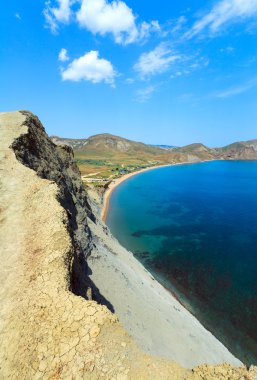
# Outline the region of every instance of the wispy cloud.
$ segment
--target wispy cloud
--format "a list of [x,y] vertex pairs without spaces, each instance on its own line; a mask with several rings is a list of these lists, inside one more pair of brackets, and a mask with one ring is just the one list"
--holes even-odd
[[125,83],[129,85],[133,85],[131,84],[135,83],[135,79],[130,77],[126,79],[125,78]]
[[252,79],[252,80],[242,84],[232,87],[216,93],[213,95],[217,98],[227,98],[235,96],[240,95],[247,92],[256,87],[257,87],[257,77],[256,77]]
[[53,8],[51,0],[47,0],[45,4],[45,8],[43,12],[46,22],[46,26],[50,29],[52,33],[56,34],[58,32],[59,24],[60,23],[68,24],[70,20],[72,15],[72,11],[71,7],[74,3],[75,0],[57,0],[56,4]]
[[168,42],[162,42],[151,51],[142,53],[133,67],[138,76],[142,80],[149,80],[153,77],[159,75],[166,75],[167,78],[174,79],[179,77],[188,75],[196,71],[204,70],[210,63],[208,57],[202,56],[199,51],[190,54],[178,44],[172,44]]
[[197,53],[196,55],[188,56],[184,56],[175,69],[171,74],[170,78],[173,79],[183,76],[186,76],[192,74],[193,72],[205,69],[209,64],[210,63],[209,59],[203,56],[199,56]]
[[156,91],[156,87],[152,85],[151,85],[144,88],[140,89],[136,92],[136,98],[135,100],[141,103],[145,103],[151,98],[152,94]]
[[206,30],[213,34],[220,32],[223,27],[228,24],[236,22],[239,22],[257,15],[257,0],[220,0],[215,4],[211,10],[198,20],[197,20],[193,26],[185,35],[185,37],[190,38],[197,35]]
[[162,43],[151,51],[142,54],[139,59],[134,66],[134,70],[139,74],[141,78],[146,78],[158,74],[162,73],[168,70],[173,63],[182,57],[174,52],[166,45],[166,44]]
[[21,20],[21,17],[19,13],[16,13],[15,16],[18,20]]
[[235,48],[231,46],[226,46],[228,47],[222,48],[220,50],[221,53],[231,54],[235,52]]
[[179,101],[184,102],[188,102],[188,101],[192,102],[193,97],[194,99],[194,94],[192,93],[183,93],[185,94],[181,94],[178,98]]
[[174,34],[179,33],[177,32],[181,32],[181,31],[185,26],[187,22],[187,18],[184,16],[180,16],[179,18],[175,20],[172,24],[172,26],[169,32],[169,33]]

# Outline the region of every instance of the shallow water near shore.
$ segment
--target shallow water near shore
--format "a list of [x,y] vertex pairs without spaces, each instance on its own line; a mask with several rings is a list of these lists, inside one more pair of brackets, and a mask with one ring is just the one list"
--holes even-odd
[[130,178],[114,189],[110,202],[110,206],[106,221],[114,236],[142,262],[158,279],[166,288],[170,289],[187,308],[221,341],[227,346],[229,350],[247,364],[257,364],[257,184],[257,161],[217,161],[190,165],[181,165],[161,168],[143,173]]

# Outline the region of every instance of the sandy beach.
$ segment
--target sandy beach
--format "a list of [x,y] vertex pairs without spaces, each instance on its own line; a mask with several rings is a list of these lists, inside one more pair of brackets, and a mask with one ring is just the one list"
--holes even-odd
[[104,194],[103,201],[103,205],[101,213],[101,220],[105,222],[107,217],[109,206],[110,198],[115,188],[128,179],[134,176],[142,173],[148,171],[164,167],[177,165],[182,164],[186,164],[189,162],[182,162],[184,163],[172,164],[167,164],[150,167],[126,174],[119,178],[113,180]]
[[148,171],[156,169],[165,167],[181,165],[198,163],[203,162],[207,162],[211,160],[202,160],[204,161],[192,162],[183,162],[166,164],[149,167],[136,171],[126,174],[119,178],[113,180],[104,194],[103,200],[103,204],[101,212],[101,219],[104,223],[105,222],[107,217],[111,195],[115,188],[128,179],[134,176],[142,173]]

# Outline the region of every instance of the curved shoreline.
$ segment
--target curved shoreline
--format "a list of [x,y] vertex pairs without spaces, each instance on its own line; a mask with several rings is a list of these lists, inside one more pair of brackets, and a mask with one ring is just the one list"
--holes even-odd
[[142,173],[148,171],[165,167],[166,167],[189,164],[193,164],[207,162],[212,161],[214,160],[202,160],[204,161],[191,162],[187,162],[187,161],[183,162],[173,163],[160,165],[149,167],[133,172],[126,174],[121,177],[117,179],[114,179],[110,184],[108,188],[105,192],[103,198],[103,203],[101,211],[100,218],[103,222],[106,222],[108,212],[109,208],[110,199],[113,191],[117,187],[122,183],[128,179],[134,176]]
[[[149,323],[149,317],[143,319],[142,311],[137,302],[130,293],[130,289],[134,292],[134,280],[124,285],[121,281],[128,281],[132,273],[128,273],[127,262],[129,260],[129,269],[133,268],[134,273],[139,272],[140,287],[145,284],[144,280],[146,280],[147,290],[151,292],[150,297],[153,297],[152,290],[155,292],[159,288],[165,291],[158,293],[158,301],[152,302],[152,304],[160,306],[164,300],[164,309],[158,309],[161,313],[161,315],[166,317],[166,322],[162,321],[162,323],[169,322],[169,318],[172,318],[175,325],[180,323],[182,319],[185,323],[183,327],[187,332],[191,338],[196,339],[194,343],[190,342],[189,348],[195,344],[213,346],[217,344],[217,353],[209,353],[210,358],[198,361],[197,365],[207,362],[210,363],[220,364],[218,356],[226,356],[222,358],[223,362],[229,362],[233,361],[233,365],[239,366],[243,363],[228,349],[217,336],[212,333],[207,326],[198,320],[198,319],[176,293],[169,288],[166,288],[153,273],[151,274],[137,258],[130,254],[127,256],[128,251],[117,242],[115,243],[126,253],[121,255],[120,249],[116,252],[115,259],[105,256],[101,262],[97,261],[96,265],[94,261],[90,263],[94,269],[92,278],[97,284],[100,277],[103,280],[103,271],[106,270],[106,283],[112,272],[122,275],[116,281],[112,278],[116,288],[124,289],[128,287],[126,295],[127,305],[124,306],[124,300],[120,301],[119,296],[112,296],[111,301],[122,322],[130,332],[135,331],[138,333],[132,336],[141,344],[143,349],[149,349],[147,340],[142,332],[137,331],[137,327],[134,326],[135,321],[139,320],[147,325],[152,333],[155,343],[159,341],[160,330],[156,338],[155,331],[151,320]],[[214,160],[204,160],[196,162],[182,162],[155,166],[142,169],[125,175],[111,182],[110,186],[105,193],[103,199],[103,206],[101,214],[101,219],[104,223],[108,214],[110,198],[115,188],[128,179],[133,176],[151,170],[166,167],[208,162]],[[163,331],[164,336],[161,337],[161,342],[165,341],[164,347],[166,345],[166,334],[170,335],[173,339],[176,333],[170,325],[166,331],[163,326],[159,326]],[[169,351],[165,353],[165,349],[156,344],[157,348],[155,354],[169,357]],[[137,314],[137,317],[132,321],[128,318],[127,308]],[[181,364],[186,366],[182,359],[185,353],[185,349],[176,359]],[[122,265],[125,267],[120,268],[121,262],[116,263],[116,255],[122,256]],[[168,304],[172,302],[172,308],[168,307],[166,311],[166,298],[163,294],[167,295]],[[190,360],[195,360],[195,353],[189,351]],[[189,338],[178,336],[182,341]],[[206,337],[202,336],[203,331],[207,333]],[[146,298],[146,289],[144,289],[144,295]],[[100,272],[96,274],[98,270],[100,265]],[[184,321],[189,317],[188,323]],[[110,295],[106,294],[109,300]],[[231,355],[231,359],[226,355]],[[99,283],[99,289],[101,288]]]
[[[237,367],[241,366],[242,362],[234,356],[222,342],[196,318],[185,304],[178,299],[176,294],[159,282],[158,278],[151,274],[133,254],[127,250],[112,236],[111,232],[107,234],[104,224],[97,225],[90,221],[90,228],[93,235],[97,237],[97,249],[89,258],[89,266],[92,272],[90,278],[105,298],[110,302],[123,326],[145,352],[150,352],[154,355],[170,359],[187,368],[192,368],[199,365],[207,363],[211,365],[229,363]],[[192,162],[183,162],[175,164],[161,165],[143,169],[123,176],[113,181],[111,186],[105,194],[105,218],[108,213],[109,200],[114,189],[124,181],[137,174],[150,170],[168,166],[173,166],[194,163]],[[175,346],[172,342],[176,342]]]
[[144,172],[164,167],[172,166],[180,164],[185,164],[190,162],[182,162],[184,163],[172,164],[167,164],[144,168],[124,175],[123,176],[113,180],[110,184],[108,188],[105,192],[103,198],[103,205],[101,211],[101,216],[100,216],[102,221],[105,222],[108,214],[110,200],[112,193],[116,187],[117,187],[122,183],[128,179],[134,176]]

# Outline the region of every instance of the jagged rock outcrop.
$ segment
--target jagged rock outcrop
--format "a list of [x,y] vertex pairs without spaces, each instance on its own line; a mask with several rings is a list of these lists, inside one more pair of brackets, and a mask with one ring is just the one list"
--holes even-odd
[[34,170],[39,177],[54,182],[58,187],[58,201],[67,213],[69,231],[72,242],[73,251],[70,258],[69,269],[71,273],[71,289],[74,293],[85,297],[89,284],[86,283],[85,272],[86,274],[86,258],[90,253],[92,245],[91,234],[87,222],[87,217],[95,221],[95,217],[88,202],[84,186],[81,182],[80,173],[73,159],[73,152],[71,148],[67,146],[60,146],[56,147],[47,136],[42,125],[37,117],[25,111],[20,111],[26,118],[24,122],[27,128],[27,133],[21,135],[15,139],[11,146],[18,160],[27,167]]
[[[0,172],[1,176],[0,231],[1,260],[0,275],[0,379],[28,380],[33,379],[115,379],[119,380],[132,379],[211,379],[209,373],[217,373],[215,369],[201,368],[194,371],[185,370],[170,361],[149,356],[142,352],[119,323],[116,316],[105,307],[92,300],[88,300],[92,285],[87,276],[87,258],[96,243],[89,225],[95,225],[96,220],[79,177],[79,173],[72,159],[72,151],[66,147],[56,147],[48,138],[38,119],[28,111],[0,114]],[[245,369],[234,369],[224,369],[220,379],[253,379],[254,368],[251,373]],[[100,296],[94,287],[93,292],[95,296]]]

